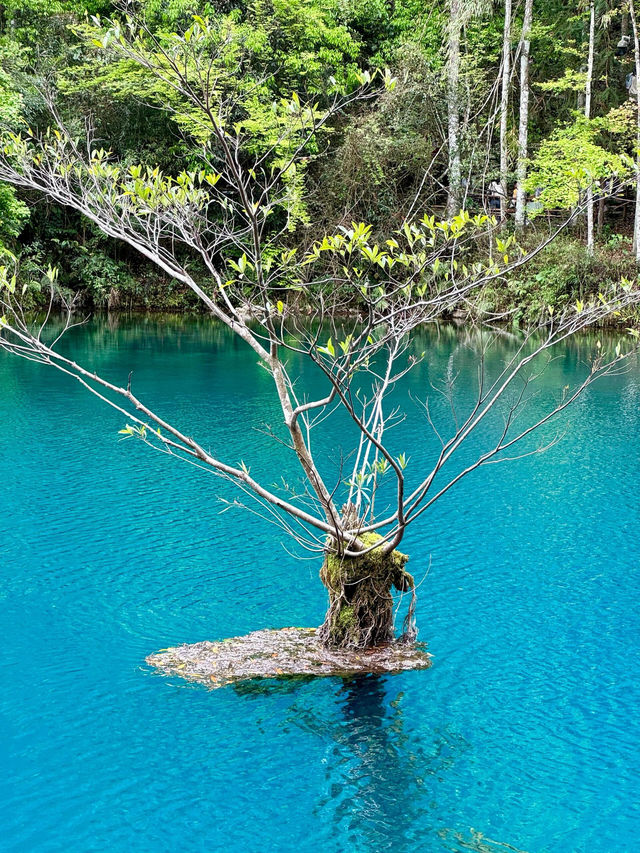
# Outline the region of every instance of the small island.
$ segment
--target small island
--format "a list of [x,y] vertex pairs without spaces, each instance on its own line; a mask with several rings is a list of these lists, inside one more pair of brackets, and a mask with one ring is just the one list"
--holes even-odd
[[322,644],[315,628],[286,627],[274,630],[258,630],[244,636],[231,638],[218,642],[200,642],[163,649],[147,657],[147,663],[159,669],[163,674],[174,675],[215,688],[238,682],[261,678],[272,679],[298,677],[339,676],[343,677],[365,673],[394,673],[408,670],[425,669],[431,667],[431,656],[418,644],[399,641],[364,650],[352,649],[329,649]]

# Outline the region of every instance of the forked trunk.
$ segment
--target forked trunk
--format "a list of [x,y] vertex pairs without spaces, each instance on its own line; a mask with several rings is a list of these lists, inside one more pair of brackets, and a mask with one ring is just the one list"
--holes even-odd
[[[409,641],[414,640],[416,635],[413,620],[415,598],[414,579],[404,568],[409,556],[396,551],[386,554],[375,548],[358,558],[341,558],[334,553],[326,552],[320,576],[329,593],[329,607],[323,624],[319,630],[320,639],[328,648],[370,648],[391,642],[394,638],[394,628],[392,587],[401,592],[411,592],[411,602],[405,624],[405,638]],[[368,548],[382,538],[376,534],[370,533],[359,536]]]

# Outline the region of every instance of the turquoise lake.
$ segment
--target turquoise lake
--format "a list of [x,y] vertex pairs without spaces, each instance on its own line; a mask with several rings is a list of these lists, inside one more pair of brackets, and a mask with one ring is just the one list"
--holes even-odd
[[[252,684],[213,690],[158,675],[145,664],[145,655],[169,645],[241,634],[257,628],[320,624],[326,604],[317,557],[296,559],[278,529],[243,510],[221,513],[231,488],[216,478],[117,435],[125,419],[55,370],[0,354],[1,562],[0,634],[2,638],[0,850],[30,853],[149,853],[407,851],[606,853],[638,850],[640,821],[640,365],[593,385],[557,423],[563,439],[545,454],[478,470],[458,484],[410,529],[402,545],[419,585],[418,626],[434,660],[431,670],[391,676]],[[134,392],[185,431],[271,481],[297,476],[293,459],[257,429],[279,419],[270,379],[247,348],[207,319],[96,319],[63,340],[64,352],[122,384],[132,369]],[[434,436],[411,397],[431,396],[445,430],[447,412],[431,386],[455,367],[461,411],[473,397],[477,357],[462,331],[433,327],[416,336],[415,347],[428,357],[397,392],[409,415],[394,431],[393,445],[411,457],[408,472],[434,456]],[[596,340],[586,337],[555,353],[526,417],[532,417],[580,374]],[[351,433],[339,422],[319,435],[315,447],[326,473],[337,469]],[[497,416],[461,455],[471,459],[496,426]],[[505,336],[487,363],[492,371],[515,343]],[[322,389],[317,376],[297,366],[312,388]]]

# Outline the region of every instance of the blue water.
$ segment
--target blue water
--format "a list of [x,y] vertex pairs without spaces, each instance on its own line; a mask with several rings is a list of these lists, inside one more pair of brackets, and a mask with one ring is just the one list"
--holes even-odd
[[[327,851],[630,851],[638,849],[640,772],[640,594],[640,367],[593,387],[561,422],[564,439],[546,454],[474,472],[421,518],[403,544],[420,585],[417,622],[435,660],[431,670],[392,676],[209,690],[153,673],[143,662],[148,653],[171,644],[230,636],[267,626],[319,624],[326,604],[316,559],[297,561],[280,546],[281,534],[261,519],[240,510],[220,514],[219,494],[232,494],[218,479],[117,436],[124,419],[53,370],[4,356],[0,359],[1,557],[1,724],[0,849],[10,851],[132,851]],[[254,426],[278,420],[269,379],[249,351],[207,320],[122,320],[117,324],[99,320],[73,334],[63,346],[74,356],[122,382],[133,369],[134,391],[207,445],[269,477],[296,475],[292,462]],[[410,390],[422,397],[443,373],[462,333],[433,329],[415,342],[431,356],[415,373]],[[571,345],[549,366],[531,414],[577,374],[594,341]],[[411,454],[410,468],[434,452],[434,439],[418,409],[410,403],[408,420],[396,429],[397,448]],[[473,353],[458,352],[460,402],[469,402],[475,371]],[[327,472],[337,465],[344,429],[317,439]],[[488,368],[492,370],[511,345],[501,342]]]

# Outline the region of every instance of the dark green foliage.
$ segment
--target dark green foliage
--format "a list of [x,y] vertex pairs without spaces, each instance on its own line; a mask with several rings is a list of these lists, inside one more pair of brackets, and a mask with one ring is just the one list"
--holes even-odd
[[[416,45],[408,45],[398,70],[399,82],[394,90],[386,93],[369,108],[358,113],[343,130],[341,144],[319,164],[317,190],[311,197],[317,202],[313,211],[328,223],[341,219],[347,224],[353,221],[368,221],[382,230],[397,227],[404,209],[419,189],[425,173],[438,151],[439,140],[435,130],[439,105],[433,99],[434,77],[424,56]],[[422,198],[433,190],[428,184]]]
[[[295,197],[287,217],[274,215],[272,228],[288,227],[292,246],[304,247],[310,223],[331,230],[354,221],[370,222],[378,233],[393,231],[409,211],[442,214],[447,177],[446,80],[448,4],[411,0],[201,0],[139,0],[149,26],[163,38],[189,27],[194,14],[213,17],[235,33],[228,57],[228,73],[241,80],[244,93],[237,106],[237,118],[245,130],[240,156],[249,159],[267,148],[281,132],[282,116],[273,107],[296,92],[325,106],[335,88],[349,89],[357,69],[389,66],[399,82],[394,90],[336,119],[304,153],[303,161],[288,177]],[[86,115],[91,115],[98,135],[124,163],[156,163],[169,174],[200,166],[190,137],[198,133],[193,117],[176,96],[144,70],[92,45],[85,13],[107,17],[114,13],[110,0],[8,0],[0,5],[0,119],[15,129],[23,118],[33,127],[44,128],[48,121],[38,89],[45,79],[59,90],[59,107],[66,122],[82,134]],[[622,15],[619,5],[599,6],[591,125],[579,119],[588,32],[586,6],[546,0],[536,5],[531,41],[530,157],[533,167],[529,188],[541,187],[546,207],[570,207],[579,199],[578,180],[572,169],[577,160],[585,176],[621,172],[635,148],[633,107],[628,100],[623,78],[633,68],[632,56],[615,57]],[[64,288],[82,291],[84,303],[99,306],[181,303],[182,290],[160,280],[143,262],[94,234],[86,222],[42,203],[28,209],[14,191],[0,185],[0,243],[13,251],[25,246],[21,275],[35,293],[44,257],[58,263]],[[460,93],[464,107],[460,135],[462,171],[469,179],[468,208],[479,211],[486,202],[486,186],[498,171],[495,86],[501,60],[502,6],[471,16],[463,29]],[[614,253],[602,247],[591,262],[581,256],[579,234],[538,258],[533,267],[485,293],[487,306],[515,306],[522,319],[534,319],[547,304],[560,304],[583,290],[584,282],[594,273],[612,281],[627,264],[628,245],[622,242]],[[516,158],[517,74],[513,81],[508,130],[512,164]],[[514,56],[518,44],[521,11],[516,11],[512,39]],[[614,232],[625,228],[613,219],[607,223]]]
[[504,282],[495,282],[482,293],[481,309],[498,312],[510,311],[512,319],[526,326],[539,321],[547,314],[549,306],[556,312],[579,299],[583,300],[619,282],[623,278],[633,279],[637,274],[630,238],[616,233],[600,246],[591,259],[585,251],[583,241],[578,233],[558,238],[543,252]]

